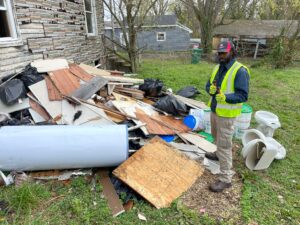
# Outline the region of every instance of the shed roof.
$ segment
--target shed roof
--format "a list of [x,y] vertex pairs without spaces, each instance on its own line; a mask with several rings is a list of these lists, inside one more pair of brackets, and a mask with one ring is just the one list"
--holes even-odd
[[214,30],[214,36],[232,36],[237,37],[260,38],[273,38],[279,36],[283,27],[286,27],[287,31],[287,35],[290,36],[297,30],[298,21],[288,20],[239,20],[231,21],[227,20],[229,21],[225,21],[225,25],[221,25],[217,26]]

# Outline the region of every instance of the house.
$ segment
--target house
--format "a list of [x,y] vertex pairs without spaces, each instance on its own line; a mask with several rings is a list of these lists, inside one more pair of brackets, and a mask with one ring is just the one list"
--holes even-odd
[[[150,17],[146,18],[141,30],[139,31],[137,36],[138,40],[138,48],[144,48],[144,50],[155,51],[184,51],[190,49],[190,35],[192,32],[192,30],[183,25],[179,23],[177,17],[174,15],[163,15],[165,16]],[[120,27],[116,26],[114,28],[115,36],[114,38],[120,41],[121,44],[125,45],[124,35]],[[112,27],[110,22],[107,22],[105,28],[105,35],[112,37]]]
[[58,1],[54,0],[0,0],[0,77],[12,74],[18,72],[33,60],[60,57],[78,63],[82,62],[92,64],[98,63],[103,51],[103,47],[101,34],[104,27],[104,19],[103,4],[102,0],[62,0]]
[[[253,55],[255,59],[257,55],[263,55],[268,52],[268,48],[270,47],[270,41],[279,36],[283,28],[287,29],[285,35],[290,36],[294,34],[296,30],[298,25],[298,21],[284,20],[241,20],[229,21],[229,20],[224,22],[224,25],[217,26],[214,30],[214,38],[213,45],[215,48],[221,39],[236,39],[240,52],[244,52],[246,55]],[[298,36],[300,37],[300,33]]]

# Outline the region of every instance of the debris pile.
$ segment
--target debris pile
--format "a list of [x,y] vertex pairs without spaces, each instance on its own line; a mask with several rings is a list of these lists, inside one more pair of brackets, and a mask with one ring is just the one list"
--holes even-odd
[[[73,176],[86,175],[99,175],[103,191],[115,217],[133,205],[129,198],[124,208],[118,196],[118,188],[126,186],[128,190],[147,200],[157,208],[168,207],[173,200],[177,198],[190,187],[203,172],[202,164],[193,160],[204,157],[205,152],[216,152],[216,146],[185,124],[183,119],[192,110],[202,110],[208,107],[204,103],[190,98],[199,93],[195,87],[187,87],[174,94],[166,89],[162,81],[153,79],[139,79],[126,76],[122,72],[104,70],[83,64],[68,63],[65,59],[37,60],[26,66],[22,72],[2,79],[0,85],[0,145],[5,147],[0,149],[0,172],[0,186],[14,184],[19,185],[25,181],[54,179],[61,180],[67,180]],[[111,167],[111,171],[95,169],[100,167]],[[94,170],[85,170],[90,167]]]

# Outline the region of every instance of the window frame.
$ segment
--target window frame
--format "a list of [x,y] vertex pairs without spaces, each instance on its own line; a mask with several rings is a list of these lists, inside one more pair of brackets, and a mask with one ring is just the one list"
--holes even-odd
[[[96,36],[98,32],[97,26],[97,22],[96,9],[95,0],[90,0],[91,4],[91,10],[93,11],[87,11],[85,5],[85,1],[87,0],[84,0],[83,4],[84,6],[84,13],[86,25],[86,32],[87,36]],[[91,14],[92,22],[93,33],[89,33],[88,25],[87,14],[87,13]]]
[[8,19],[8,25],[11,32],[12,32],[11,37],[0,37],[0,47],[3,46],[11,46],[22,44],[22,42],[19,27],[16,18],[15,14],[14,1],[7,0],[3,0],[4,4],[4,6],[0,7],[0,11],[6,11]]
[[[165,41],[166,41],[166,32],[156,32],[156,40],[160,42]],[[159,40],[159,34],[163,34],[164,35],[164,39],[163,40]]]

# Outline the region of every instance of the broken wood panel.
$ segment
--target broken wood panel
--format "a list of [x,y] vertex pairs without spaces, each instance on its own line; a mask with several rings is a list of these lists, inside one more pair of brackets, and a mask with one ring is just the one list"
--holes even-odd
[[[138,108],[136,108],[136,113],[135,111],[136,117],[143,123],[147,123],[146,127],[148,131],[150,134],[167,135],[173,135],[177,132],[181,133],[182,132],[184,133],[190,130],[187,126],[183,124],[182,120],[177,120],[172,117],[163,116],[159,115],[154,115],[153,118],[165,124],[167,126],[162,125],[161,123],[157,122],[149,117],[145,112]],[[172,128],[174,129],[170,129],[170,127]]]
[[93,95],[97,92],[104,86],[108,83],[108,82],[109,81],[102,77],[95,77],[92,79],[87,83],[82,85],[72,93],[70,94],[74,97],[85,100],[89,99]]
[[108,175],[108,171],[103,170],[99,170],[96,174],[100,176],[99,180],[103,189],[103,191],[102,192],[107,201],[108,205],[111,210],[113,217],[115,217],[119,215],[124,212],[125,212],[124,208],[120,200]]
[[[50,120],[51,118],[45,109],[40,105],[36,102],[31,99],[29,101],[30,106],[32,109],[33,110],[37,113],[46,121]],[[36,120],[35,122],[37,122]]]
[[177,99],[181,101],[187,105],[193,108],[200,109],[205,109],[210,108],[203,102],[192,99],[183,97],[183,96],[178,95],[174,95]]
[[206,140],[202,137],[199,135],[191,133],[184,133],[182,134],[181,134],[183,138],[187,140],[189,142],[197,146],[201,149],[207,152],[215,152],[217,149],[216,145]]
[[158,137],[155,137],[147,144],[128,159],[116,169],[113,172],[114,175],[123,181],[157,208],[169,207],[171,203],[190,187],[203,172],[203,168],[197,163],[178,151]]
[[79,66],[75,64],[69,64],[69,68],[70,72],[79,78],[87,82],[91,80],[95,76],[93,76],[87,72]]
[[52,81],[49,77],[50,76],[44,76],[44,78],[46,82],[48,92],[48,96],[50,101],[58,101],[63,99],[60,93],[56,87],[54,85]]
[[79,66],[81,68],[87,72],[88,73],[93,75],[102,76],[109,76],[112,74],[108,71],[96,68],[92,66],[81,63]]
[[68,95],[70,94],[80,87],[80,79],[75,76],[67,69],[63,69],[61,70],[57,70],[49,73],[50,78],[53,82],[56,87],[62,95]]

